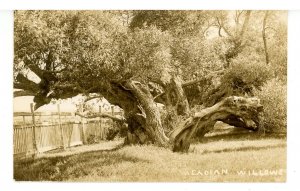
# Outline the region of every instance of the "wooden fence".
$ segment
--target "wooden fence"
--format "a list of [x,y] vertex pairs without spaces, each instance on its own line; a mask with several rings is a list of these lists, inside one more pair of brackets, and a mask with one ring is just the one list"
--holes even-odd
[[[31,104],[31,112],[14,112],[14,133],[13,137],[14,145],[14,159],[23,158],[29,156],[35,156],[36,154],[60,148],[65,149],[69,147],[85,144],[88,142],[90,137],[96,138],[98,140],[105,140],[108,132],[110,128],[113,128],[113,120],[97,118],[90,120],[77,116],[73,113],[67,112],[60,112],[60,106],[57,107],[58,111],[56,112],[43,113],[39,112],[34,112],[33,108],[33,104]],[[114,107],[112,107],[110,113],[113,115],[121,115],[122,113],[118,112],[114,112]]]

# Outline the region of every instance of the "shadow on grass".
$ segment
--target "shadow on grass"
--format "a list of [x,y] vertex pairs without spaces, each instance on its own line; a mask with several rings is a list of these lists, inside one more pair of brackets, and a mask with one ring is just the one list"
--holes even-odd
[[[41,159],[44,158],[48,158],[63,157],[69,156],[76,155],[84,153],[88,153],[92,152],[103,151],[111,152],[116,151],[124,147],[124,143],[116,145],[114,148],[102,149],[100,149],[98,148],[94,150],[79,150],[79,153],[78,151],[68,152],[67,150],[63,150],[62,148],[57,149],[48,151],[43,153],[42,155],[41,155],[37,157]],[[73,148],[77,148],[80,149],[81,145],[73,147]],[[87,144],[86,146],[88,146]]]
[[[119,165],[123,168],[127,168],[127,164],[139,165],[135,163],[149,163],[150,161],[132,156],[117,151],[124,146],[120,145],[112,149],[107,150],[87,151],[80,153],[71,153],[66,156],[59,156],[51,155],[39,158],[35,160],[15,161],[14,166],[14,179],[18,181],[63,181],[74,180],[74,179],[95,174],[102,177],[108,177],[112,176],[112,172],[109,171],[120,168]],[[259,140],[273,138],[278,138],[283,139],[286,137],[272,134],[263,135],[256,133],[238,134],[219,134],[204,138],[201,142],[214,142],[220,140],[226,141],[243,140]],[[286,143],[281,143],[276,145],[262,146],[249,146],[234,148],[228,148],[213,150],[205,150],[200,154],[221,153],[226,152],[249,151],[253,151],[276,148],[286,147]]]
[[201,154],[219,153],[231,152],[246,151],[256,151],[269,149],[276,148],[285,148],[286,146],[286,144],[277,144],[279,145],[261,146],[258,147],[254,146],[250,146],[238,148],[229,148],[217,150],[210,151],[208,150],[204,150]]
[[[126,162],[134,163],[141,162],[148,162],[148,161],[115,152],[120,148],[116,148],[106,151],[91,151],[83,153],[66,156],[53,157],[45,158],[40,158],[35,160],[19,161],[14,162],[14,179],[17,181],[63,181],[76,178],[85,176],[98,169],[107,166],[114,166]],[[104,173],[103,176],[110,176]]]
[[199,141],[201,143],[206,143],[220,141],[220,140],[225,141],[230,141],[247,140],[261,140],[273,138],[276,139],[285,139],[287,135],[283,134],[277,134],[271,133],[267,134],[263,134],[256,132],[248,132],[244,131],[246,132],[236,132],[228,133],[213,135],[206,136],[200,139],[199,139],[195,141]]

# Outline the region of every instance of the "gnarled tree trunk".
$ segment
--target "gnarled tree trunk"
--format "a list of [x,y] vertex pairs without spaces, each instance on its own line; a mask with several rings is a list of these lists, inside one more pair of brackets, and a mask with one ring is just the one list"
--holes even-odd
[[169,144],[169,140],[167,136],[165,135],[164,130],[162,126],[161,118],[158,106],[156,102],[154,102],[154,99],[148,87],[138,82],[131,81],[126,84],[131,90],[139,102],[140,103],[139,108],[141,112],[142,113],[139,113],[140,116],[145,119],[144,129],[150,137],[151,140],[161,146],[168,146]]
[[[165,83],[163,88],[165,92],[161,93],[161,98],[163,105],[159,106],[155,96],[150,90],[149,85],[130,80],[123,82],[110,83],[105,86],[91,87],[87,93],[100,93],[104,97],[112,104],[120,106],[124,111],[124,119],[115,119],[111,116],[104,115],[96,117],[109,117],[117,121],[126,122],[128,126],[128,135],[126,141],[129,144],[135,143],[142,144],[150,142],[160,146],[167,147],[174,145],[172,150],[185,152],[188,151],[191,140],[196,131],[200,129],[202,136],[212,129],[216,121],[222,121],[229,124],[237,124],[242,127],[255,129],[258,125],[259,118],[258,115],[262,107],[257,98],[228,97],[212,106],[192,114],[180,78],[175,76]],[[46,89],[40,84],[29,81],[21,74],[17,76],[19,82],[14,86],[26,90],[25,86],[31,92],[36,92],[35,96],[35,100],[37,107],[47,103],[54,98],[65,98],[74,96],[82,91],[75,86],[69,85],[52,86],[53,92],[50,91],[50,83],[43,84],[48,87]],[[170,116],[175,115],[166,123],[162,122],[161,107]],[[169,124],[171,130],[170,137],[166,136],[164,127]],[[47,73],[42,73],[39,75],[43,77]],[[50,79],[45,77],[45,81]]]
[[257,98],[245,98],[241,97],[231,96],[219,102],[211,107],[204,109],[188,118],[179,125],[170,135],[170,139],[174,142],[173,151],[176,152],[187,152],[190,146],[191,140],[197,129],[201,129],[205,132],[208,132],[214,125],[218,121],[226,121],[230,117],[234,116],[239,119],[242,124],[246,127],[254,129],[258,128],[258,124],[259,114],[262,110],[262,106]]
[[172,113],[174,116],[171,120],[171,131],[167,137],[165,133],[165,123],[162,122],[161,111],[157,102],[155,102],[148,86],[134,81],[129,81],[125,84],[112,86],[107,96],[110,103],[118,105],[124,110],[124,118],[120,122],[126,122],[128,126],[128,132],[125,140],[125,144],[138,144],[153,143],[160,146],[166,147],[173,146],[173,152],[187,152],[189,148],[192,139],[197,131],[197,136],[203,136],[212,129],[217,121],[222,121],[228,124],[254,130],[258,128],[259,124],[259,114],[262,108],[257,98],[247,98],[232,96],[226,98],[210,107],[191,113],[188,103],[179,80],[173,78],[164,98],[166,103],[164,108],[168,114]]

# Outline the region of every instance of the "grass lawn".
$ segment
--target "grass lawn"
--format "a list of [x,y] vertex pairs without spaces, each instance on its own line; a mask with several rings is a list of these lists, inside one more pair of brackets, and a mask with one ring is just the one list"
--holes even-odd
[[[87,150],[83,152],[70,152],[65,155],[46,155],[34,161],[15,161],[14,166],[14,179],[22,181],[88,181],[111,182],[129,181],[154,182],[241,182],[284,182],[286,178],[286,138],[271,137],[255,138],[248,135],[239,137],[216,137],[205,140],[201,143],[191,145],[190,152],[187,154],[174,153],[168,149],[155,147],[151,145],[139,146],[126,146],[121,148],[109,150]],[[93,147],[101,147],[101,145],[93,145]]]

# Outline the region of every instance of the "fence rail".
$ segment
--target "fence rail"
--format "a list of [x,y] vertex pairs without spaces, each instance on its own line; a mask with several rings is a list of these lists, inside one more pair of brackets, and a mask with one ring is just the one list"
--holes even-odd
[[[108,119],[95,118],[95,119],[88,120],[79,116],[75,116],[75,114],[70,112],[61,112],[58,104],[58,112],[33,112],[33,104],[31,104],[32,112],[14,112],[14,129],[13,134],[14,148],[14,158],[18,159],[21,158],[25,158],[29,156],[35,156],[36,154],[60,148],[62,149],[87,143],[90,136],[95,137],[99,140],[105,140],[110,128],[114,127],[112,120]],[[105,113],[109,113],[113,115],[122,115],[122,112],[114,112],[113,107],[110,112],[103,112]],[[101,112],[101,107],[98,111]],[[21,117],[21,119],[16,119]]]
[[[56,112],[35,112],[35,114],[34,112],[35,116],[50,116],[57,115],[66,116],[70,116],[75,115],[71,112],[60,112],[62,113]],[[14,117],[21,116],[32,116],[32,113],[30,112],[14,112]]]

